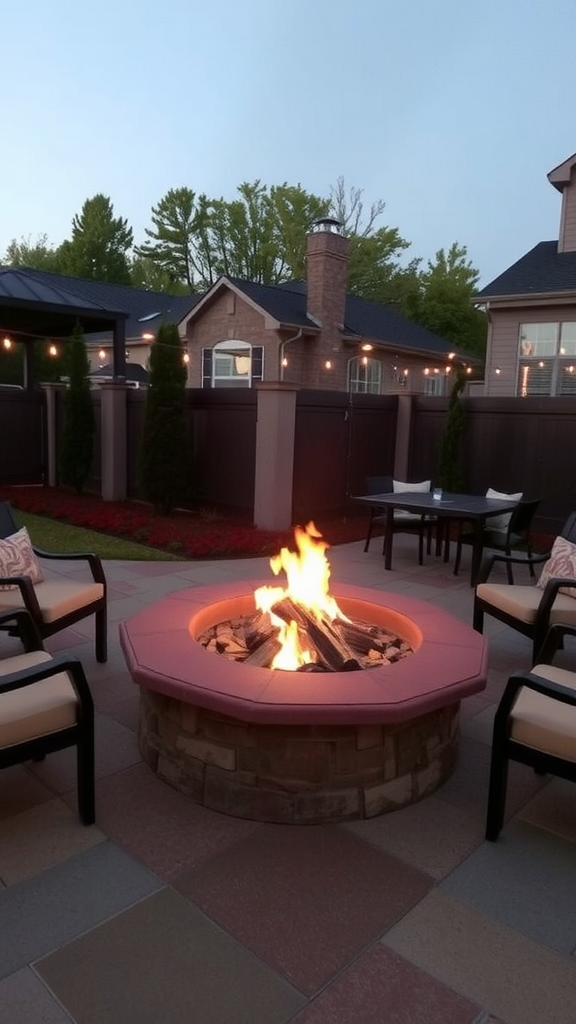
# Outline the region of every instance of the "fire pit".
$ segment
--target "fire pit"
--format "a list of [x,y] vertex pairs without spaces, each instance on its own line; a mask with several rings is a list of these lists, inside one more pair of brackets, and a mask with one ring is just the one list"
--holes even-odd
[[238,664],[207,651],[196,639],[217,622],[253,612],[256,581],[183,590],[156,603],[120,626],[121,643],[132,679],[141,687],[140,750],[158,776],[204,805],[224,813],[264,821],[311,824],[370,817],[407,805],[434,791],[452,772],[457,758],[459,701],[485,688],[487,650],[484,638],[449,614],[427,602],[388,593],[347,586],[339,587],[335,599],[349,618],[374,622],[407,639],[415,653],[396,664],[353,672],[296,672]]

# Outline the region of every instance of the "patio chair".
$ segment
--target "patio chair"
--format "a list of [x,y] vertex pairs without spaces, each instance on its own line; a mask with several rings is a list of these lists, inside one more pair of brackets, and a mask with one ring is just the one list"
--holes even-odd
[[[88,616],[95,615],[95,648],[97,661],[107,661],[107,595],[106,580],[101,560],[97,555],[86,553],[72,553],[60,554],[43,551],[31,545],[25,529],[19,530],[8,502],[0,502],[0,612],[26,607],[40,635],[44,639]],[[93,579],[84,581],[64,579],[44,580],[41,565],[37,558],[50,560],[55,566],[61,561],[86,562]]]
[[[483,547],[494,550],[499,550],[510,556],[514,550],[525,550],[530,573],[533,579],[535,575],[532,559],[531,525],[541,499],[536,499],[528,501],[521,500],[508,518],[506,530],[494,529],[489,518],[486,522],[488,527],[483,531],[482,540]],[[462,545],[473,545],[475,538],[474,532],[466,529],[463,522],[457,540],[457,544],[454,568],[454,575],[458,574],[462,552]],[[506,566],[509,585],[514,583],[512,565],[509,561]]]
[[498,584],[489,582],[489,576],[495,564],[526,564],[526,557],[493,553],[485,556],[480,568],[478,585],[476,586],[473,611],[473,628],[482,634],[485,614],[489,614],[532,640],[533,646],[533,663],[537,659],[550,625],[557,622],[576,625],[576,512],[572,512],[568,518],[551,551],[545,554],[531,556],[532,564],[546,563],[539,580],[532,585]]
[[[429,515],[421,515],[401,510],[394,510],[394,533],[400,532],[417,533],[419,538],[419,564],[423,565],[424,537],[426,533],[426,549],[428,555],[431,550],[432,528],[436,522],[436,518]],[[382,494],[403,490],[420,491],[425,492],[431,489],[431,480],[411,484],[393,480],[392,476],[366,477],[366,494]],[[370,510],[368,529],[364,547],[364,553],[368,551],[374,526],[386,528],[387,517],[386,512],[381,506],[375,505]],[[382,552],[384,553],[384,533]]]
[[25,609],[0,614],[0,625],[10,625],[24,643],[25,653],[0,660],[0,769],[30,760],[42,760],[47,754],[75,745],[77,749],[77,787],[79,815],[84,824],[89,825],[95,821],[94,766],[94,716],[92,696],[81,664],[78,660],[63,656],[54,659],[44,650],[33,620]]
[[554,654],[566,634],[576,636],[576,626],[558,623],[550,627],[537,664],[528,672],[516,672],[510,677],[496,712],[493,727],[492,750],[486,828],[486,839],[495,842],[503,826],[506,798],[508,763],[511,759],[530,766],[540,774],[548,773],[576,782],[576,673],[551,665]]

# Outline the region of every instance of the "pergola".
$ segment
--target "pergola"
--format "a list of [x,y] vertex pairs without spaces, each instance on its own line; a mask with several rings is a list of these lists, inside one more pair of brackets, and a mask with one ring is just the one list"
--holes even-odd
[[124,381],[126,371],[126,354],[125,349],[127,312],[108,310],[57,285],[41,283],[25,270],[8,268],[0,270],[0,333],[24,344],[25,360],[25,383],[27,388],[33,387],[33,342],[42,338],[52,338],[64,341],[71,337],[75,325],[79,322],[84,333],[113,331],[113,348],[112,363],[114,380]]

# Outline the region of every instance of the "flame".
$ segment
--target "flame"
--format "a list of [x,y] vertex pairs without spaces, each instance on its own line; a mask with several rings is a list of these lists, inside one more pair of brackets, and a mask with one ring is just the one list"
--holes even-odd
[[271,667],[292,670],[315,661],[315,652],[306,645],[306,638],[294,620],[287,624],[270,610],[276,603],[288,598],[300,605],[319,618],[322,614],[332,620],[337,617],[350,622],[339,608],[336,601],[329,593],[330,564],[324,555],[329,546],[323,539],[313,522],[309,522],[307,527],[295,527],[295,539],[297,552],[284,548],[269,560],[271,568],[275,576],[284,571],[287,578],[287,586],[264,586],[257,589],[254,595],[257,609],[270,614],[271,621],[279,630],[280,650],[272,662]]

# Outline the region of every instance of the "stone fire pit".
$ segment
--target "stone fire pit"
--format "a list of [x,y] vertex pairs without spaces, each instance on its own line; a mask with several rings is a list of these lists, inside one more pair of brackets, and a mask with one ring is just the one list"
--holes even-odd
[[182,590],[149,607],[120,626],[120,642],[133,680],[141,687],[139,742],[142,755],[158,776],[203,805],[228,814],[264,821],[307,824],[370,817],[407,805],[434,791],[452,773],[457,757],[459,700],[482,690],[486,683],[487,646],[483,636],[431,603],[388,593],[348,586],[335,587],[334,595],[345,615],[390,629],[410,643],[415,653],[395,664],[353,672],[301,673],[247,666],[206,651],[197,639],[210,625],[254,611],[253,591],[262,581],[246,582]]

